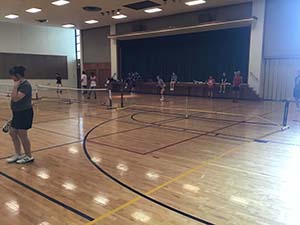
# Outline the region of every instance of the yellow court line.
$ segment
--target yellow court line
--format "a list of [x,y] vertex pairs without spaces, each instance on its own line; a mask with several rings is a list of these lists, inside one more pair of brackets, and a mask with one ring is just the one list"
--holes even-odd
[[[149,195],[167,186],[168,185],[173,183],[177,181],[182,178],[183,178],[199,169],[208,165],[212,162],[214,161],[218,161],[219,160],[225,156],[238,150],[243,146],[250,143],[251,142],[248,142],[241,145],[235,147],[223,153],[218,156],[214,157],[213,158],[203,162],[200,164],[182,173],[170,180],[164,183],[145,193],[145,195]],[[133,199],[106,213],[98,217],[94,220],[85,224],[86,225],[92,225],[106,218],[123,209],[135,203],[143,197],[139,196],[138,196]]]
[[86,225],[90,225],[95,224],[95,223],[100,221],[121,210],[133,204],[142,198],[143,197],[138,196],[137,197],[118,207],[98,217],[92,221],[85,224]]

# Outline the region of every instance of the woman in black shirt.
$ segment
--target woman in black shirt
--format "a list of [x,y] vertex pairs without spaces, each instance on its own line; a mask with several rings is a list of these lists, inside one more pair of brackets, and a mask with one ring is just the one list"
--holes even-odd
[[[15,149],[15,155],[7,159],[7,163],[14,163],[23,164],[35,161],[31,154],[31,145],[30,141],[28,137],[28,131],[32,126],[33,119],[32,98],[32,89],[31,85],[24,77],[25,68],[21,66],[20,67],[14,66],[16,67],[11,68],[9,72],[11,78],[14,82],[14,85],[11,96],[11,108],[13,116],[11,124],[10,133]],[[25,156],[21,154],[21,142],[25,152]]]

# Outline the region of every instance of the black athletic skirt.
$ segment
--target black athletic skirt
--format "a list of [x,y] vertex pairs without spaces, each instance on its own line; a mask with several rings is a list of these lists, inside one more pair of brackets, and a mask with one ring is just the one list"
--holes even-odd
[[15,128],[16,129],[28,130],[29,129],[32,127],[33,119],[33,114],[34,116],[33,110],[31,107],[30,109],[23,111],[13,111],[13,117],[11,127]]

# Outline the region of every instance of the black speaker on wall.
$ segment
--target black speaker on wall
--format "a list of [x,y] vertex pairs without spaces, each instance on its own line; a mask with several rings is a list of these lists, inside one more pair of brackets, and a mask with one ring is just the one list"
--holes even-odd
[[146,31],[147,30],[147,26],[145,24],[139,23],[137,24],[132,25],[132,30],[133,32],[137,32]]
[[198,21],[201,25],[201,23],[206,23],[216,21],[216,15],[212,13],[200,13],[198,16]]

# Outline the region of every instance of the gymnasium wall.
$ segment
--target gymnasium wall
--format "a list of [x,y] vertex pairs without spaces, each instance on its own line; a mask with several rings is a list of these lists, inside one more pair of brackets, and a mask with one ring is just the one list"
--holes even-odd
[[109,62],[111,61],[110,56],[110,42],[108,38],[106,37],[109,35],[110,31],[110,27],[108,25],[107,27],[103,27],[94,29],[84,30],[81,32],[82,38],[83,52],[82,50],[83,58],[83,62],[86,63],[104,63]]
[[[75,41],[74,29],[68,29],[47,27],[10,23],[0,23],[0,29],[1,33],[0,38],[0,53],[17,53],[35,55],[67,56],[67,64],[68,78],[64,82],[65,86],[76,86],[77,79],[76,68]],[[44,80],[45,76],[40,79],[33,79],[30,81],[34,84],[55,84],[55,73],[50,77]],[[12,82],[9,80],[3,79],[7,74],[1,74],[0,79],[1,84]]]
[[[252,4],[247,2],[246,4],[242,4],[199,11],[194,12],[175,15],[164,17],[155,18],[136,22],[122,23],[116,25],[116,30],[117,34],[130,33],[141,27],[143,27],[149,30],[153,30],[165,28],[171,26],[185,26],[197,24],[201,23],[201,19],[205,19],[208,14],[214,15],[216,20],[231,20],[236,19],[247,18],[251,17]],[[110,55],[111,55],[110,48],[110,42],[107,38],[110,32],[109,27],[100,27],[102,28],[91,29],[82,31],[83,60],[84,63],[102,63],[111,62]]]
[[252,3],[244,3],[246,4],[241,4],[222,7],[209,9],[174,15],[164,17],[160,17],[151,19],[132,22],[126,23],[117,24],[117,34],[132,33],[135,29],[147,30],[156,30],[163,29],[171,27],[178,27],[195,25],[206,22],[207,17],[211,17],[212,20],[225,21],[230,20],[234,20],[246,18],[250,18],[252,14]]
[[292,98],[294,78],[298,70],[300,70],[300,15],[299,11],[300,7],[300,0],[267,0],[266,11],[265,26],[264,49],[264,72],[263,95],[264,99],[270,99],[279,100]]

